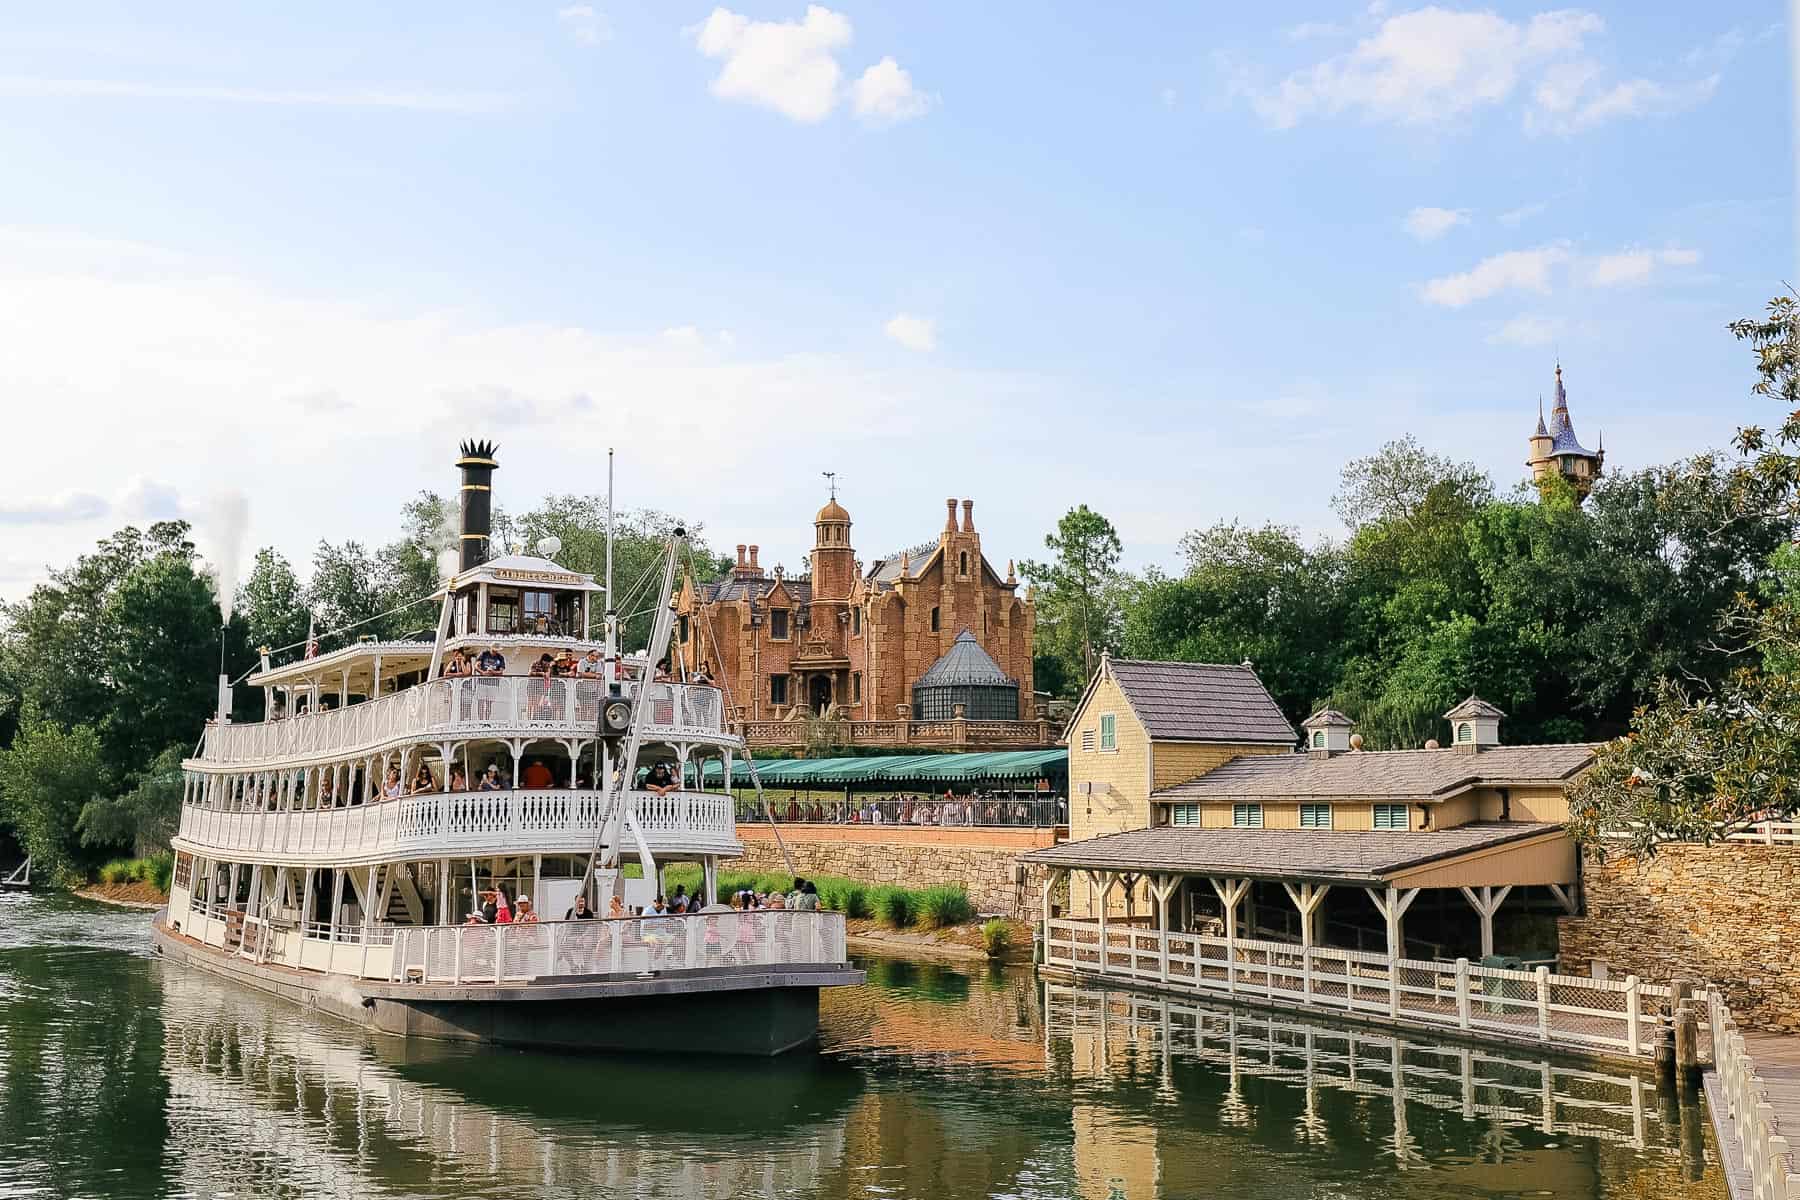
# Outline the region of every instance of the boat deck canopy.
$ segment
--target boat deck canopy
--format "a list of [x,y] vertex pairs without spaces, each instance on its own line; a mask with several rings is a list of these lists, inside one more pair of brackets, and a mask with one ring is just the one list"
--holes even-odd
[[384,678],[399,672],[422,670],[429,666],[433,651],[433,641],[360,641],[326,653],[253,672],[247,679],[249,686],[260,687],[319,684],[325,690],[335,690],[344,673],[348,672],[350,690],[365,695],[371,685],[375,660],[382,659]]
[[1163,827],[1133,830],[1059,845],[1022,854],[1020,860],[1047,867],[1117,874],[1168,874],[1370,886],[1440,887],[1567,884],[1575,880],[1575,845],[1559,823],[1477,822],[1438,831],[1354,831]]

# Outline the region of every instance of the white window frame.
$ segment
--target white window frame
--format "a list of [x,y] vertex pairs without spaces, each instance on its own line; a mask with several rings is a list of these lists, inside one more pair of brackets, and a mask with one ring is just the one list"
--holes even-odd
[[[1411,828],[1408,806],[1404,804],[1373,804],[1371,810],[1371,828],[1375,830],[1407,830]],[[1390,823],[1384,824],[1384,819],[1391,822],[1397,817],[1398,825]]]
[[1191,803],[1178,803],[1170,805],[1170,825],[1177,827],[1198,827],[1202,824],[1200,804]]
[[1096,731],[1092,728],[1088,728],[1081,731],[1081,750],[1085,753],[1093,753],[1096,749]]
[[[1300,828],[1305,829],[1332,829],[1334,825],[1332,807],[1329,803],[1301,803],[1299,814]],[[1316,822],[1308,823],[1309,809],[1314,815],[1323,814],[1323,824]]]
[[1233,803],[1232,828],[1264,828],[1264,811],[1261,803]]

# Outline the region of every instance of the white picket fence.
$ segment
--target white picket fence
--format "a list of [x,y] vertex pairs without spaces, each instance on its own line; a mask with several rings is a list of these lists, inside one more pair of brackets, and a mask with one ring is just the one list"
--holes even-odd
[[1715,1071],[1743,1152],[1754,1200],[1800,1200],[1800,1176],[1789,1137],[1783,1133],[1767,1086],[1748,1053],[1744,1038],[1718,989],[1709,989],[1708,998]]
[[1726,840],[1766,845],[1781,845],[1800,846],[1800,821],[1763,821],[1749,828],[1728,834]]
[[1305,1010],[1336,1010],[1523,1043],[1644,1057],[1653,1055],[1669,988],[1640,982],[1635,976],[1614,981],[1551,974],[1544,966],[1530,971],[1482,968],[1467,961],[1392,960],[1380,953],[1193,934],[1168,933],[1142,926],[1106,925],[1104,953],[1099,923],[1057,918],[1046,923],[1045,966],[1172,991],[1247,999]]

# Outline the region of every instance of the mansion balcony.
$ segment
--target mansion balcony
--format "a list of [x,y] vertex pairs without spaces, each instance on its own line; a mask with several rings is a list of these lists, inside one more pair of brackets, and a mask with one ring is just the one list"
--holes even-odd
[[[191,803],[182,808],[178,835],[183,848],[206,857],[343,867],[359,864],[446,857],[585,852],[592,847],[608,817],[606,794],[592,789],[509,789],[472,792],[436,792],[345,807],[267,811],[259,808],[217,809]],[[735,831],[734,798],[720,793],[674,792],[664,796],[639,789],[628,793],[635,818],[648,846],[657,857],[703,854],[734,856],[743,853]],[[631,858],[636,840],[616,822],[624,858]]]
[[733,724],[751,748],[797,748],[809,746],[1016,749],[1037,749],[1054,747],[1061,730],[1046,719],[1029,721],[1007,720],[972,720],[960,717],[944,720],[885,719],[877,720],[812,719],[800,716],[783,720],[738,720]]
[[[373,700],[277,720],[248,724],[208,723],[198,764],[203,767],[301,765],[376,753],[410,743],[455,741],[476,738],[515,738],[590,739],[595,736],[607,686],[599,680],[515,676],[437,679]],[[642,686],[649,689],[643,710],[644,736],[650,740],[670,742],[694,741],[730,745],[736,738],[726,727],[721,691],[715,687],[669,683],[623,684],[628,699]]]

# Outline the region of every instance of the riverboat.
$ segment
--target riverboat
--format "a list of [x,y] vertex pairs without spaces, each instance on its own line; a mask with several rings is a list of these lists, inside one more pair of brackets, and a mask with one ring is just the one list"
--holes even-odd
[[[493,445],[463,444],[459,567],[435,594],[437,633],[430,641],[361,641],[277,665],[268,656],[243,682],[264,692],[265,720],[233,724],[228,680],[195,758],[188,759],[169,905],[154,920],[154,943],[164,958],[246,983],[383,1032],[415,1037],[568,1048],[779,1054],[816,1038],[819,988],[863,981],[847,961],[842,914],[799,910],[734,911],[718,903],[718,862],[742,854],[728,782],[745,746],[718,686],[655,670],[669,644],[672,587],[686,539],[678,528],[667,541],[649,643],[639,654],[620,654],[608,542],[607,583],[554,562],[555,546],[489,556]],[[700,912],[639,914],[673,862],[699,864]],[[520,907],[528,896],[541,920],[483,921],[483,898],[498,890]],[[703,790],[710,760],[720,759],[720,792]],[[643,773],[661,765],[671,785],[653,788]],[[596,633],[595,599],[606,599]]]

